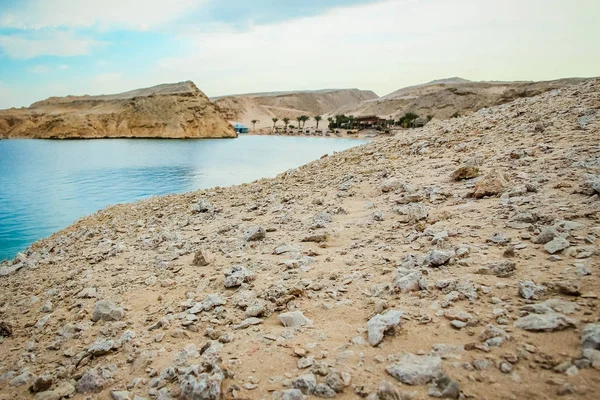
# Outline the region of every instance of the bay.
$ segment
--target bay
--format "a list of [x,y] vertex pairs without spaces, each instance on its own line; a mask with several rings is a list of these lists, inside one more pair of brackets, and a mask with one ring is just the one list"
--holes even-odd
[[361,140],[325,138],[262,136],[242,136],[231,140],[163,140],[151,139],[39,140],[0,140],[0,260],[11,258],[35,241],[64,228],[79,218],[110,205],[135,201],[151,196],[178,193],[217,186],[226,186],[250,182],[259,178],[270,177],[318,158],[324,154],[346,149],[366,142]]

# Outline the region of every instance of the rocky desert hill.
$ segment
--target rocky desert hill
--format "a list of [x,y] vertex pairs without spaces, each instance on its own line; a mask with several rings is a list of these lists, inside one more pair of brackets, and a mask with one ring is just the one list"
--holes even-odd
[[413,112],[423,116],[432,115],[438,119],[446,119],[457,113],[461,115],[468,115],[483,108],[507,103],[519,98],[535,96],[544,92],[580,82],[584,79],[574,78],[537,82],[475,82],[460,78],[450,78],[433,81],[425,84],[407,87],[396,91],[380,98],[370,99],[354,104],[349,104],[339,107],[328,114],[333,115],[341,114],[358,116],[365,115],[377,115],[397,119],[408,112]]
[[278,176],[244,185],[162,197],[107,208],[36,244],[0,268],[0,395],[2,399],[200,399],[293,399],[322,398],[383,400],[440,398],[481,399],[598,399],[600,381],[600,81],[592,80],[476,112],[472,116],[445,120],[328,156]]
[[[256,124],[256,128],[272,126],[272,118],[276,117],[280,119],[287,117],[295,124],[297,116],[306,115],[312,118],[317,115],[323,115],[346,105],[353,104],[366,100],[374,99],[378,97],[374,92],[370,91],[354,89],[332,89],[330,90],[259,93],[219,97],[211,99],[217,104],[224,114],[225,118],[231,121],[240,122],[248,126],[252,126],[251,121],[256,120],[261,121]],[[315,122],[307,122],[307,126]]]
[[231,125],[223,119],[218,109],[191,81],[174,84],[165,84],[113,95],[53,97],[33,104],[28,108],[4,110],[0,110],[0,137],[11,138],[55,138],[59,139],[76,138],[228,138],[237,137]]

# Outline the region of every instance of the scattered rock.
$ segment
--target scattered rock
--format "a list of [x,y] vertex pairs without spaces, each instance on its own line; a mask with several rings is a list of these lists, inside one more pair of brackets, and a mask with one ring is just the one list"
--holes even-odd
[[379,185],[379,189],[384,193],[390,192],[402,187],[403,184],[401,180],[397,178],[390,178],[385,180]]
[[91,320],[95,322],[100,320],[109,321],[119,321],[124,317],[125,313],[123,309],[118,307],[113,303],[107,300],[101,300],[95,303],[94,309]]
[[296,378],[296,379],[293,383],[293,388],[300,390],[304,394],[308,395],[313,394],[315,389],[317,385],[317,381],[315,375],[311,373],[303,375]]
[[419,356],[409,353],[404,354],[398,362],[387,367],[387,372],[402,383],[410,385],[421,385],[429,383],[431,381],[442,377],[442,364],[441,359],[438,355],[430,356]]
[[212,213],[214,210],[214,206],[208,199],[204,198],[199,199],[199,200],[195,206],[194,210],[199,213]]
[[567,249],[570,245],[569,241],[563,238],[559,237],[558,237],[545,244],[544,248],[548,253],[553,254],[554,254],[563,250]]
[[283,325],[283,326],[287,327],[312,326],[312,321],[304,316],[301,311],[294,311],[292,312],[288,312],[277,315],[279,319]]
[[530,314],[521,318],[515,322],[515,326],[521,329],[530,331],[541,332],[550,332],[575,327],[576,323],[572,320],[561,314],[553,312],[549,312],[544,314]]
[[376,346],[383,340],[384,334],[398,327],[400,324],[403,312],[399,310],[390,310],[384,314],[378,314],[372,318],[367,322],[368,340],[372,346]]
[[82,376],[77,383],[77,393],[97,393],[103,390],[105,384],[105,380],[95,370],[91,369],[86,372]]
[[13,334],[12,326],[9,322],[4,320],[0,320],[0,337],[11,337]]
[[227,288],[232,288],[241,286],[243,283],[247,283],[251,282],[256,278],[255,274],[244,267],[239,265],[235,265],[237,266],[233,266],[225,272],[225,276],[224,285]]
[[542,296],[546,293],[546,287],[541,285],[536,285],[533,281],[527,280],[529,281],[522,281],[522,280],[518,282],[518,292],[521,297],[525,299],[537,299]]
[[451,251],[433,250],[427,254],[426,259],[426,265],[430,267],[438,267],[447,263],[455,256],[455,253]]
[[472,197],[477,198],[482,198],[488,196],[495,196],[505,191],[508,185],[508,178],[505,174],[500,172],[496,170],[486,175],[481,179],[477,182],[472,193]]
[[254,226],[247,229],[244,234],[244,239],[247,241],[255,241],[264,239],[266,235],[266,231],[262,227],[258,226]]
[[472,179],[478,176],[479,176],[479,168],[478,168],[474,166],[462,166],[453,172],[452,177],[455,181],[465,180],[468,179]]
[[394,212],[399,216],[397,221],[407,223],[412,222],[416,222],[427,219],[429,212],[427,207],[422,203],[409,203],[409,204],[397,207],[394,208]]
[[192,265],[201,267],[209,265],[209,263],[203,251],[199,250],[194,254],[194,258],[192,264]]
[[589,349],[600,350],[600,324],[587,324],[582,331],[581,336],[581,343],[580,345],[581,349]]
[[480,268],[477,272],[478,274],[489,275],[494,275],[498,277],[505,278],[512,276],[516,270],[516,263],[511,261],[503,261],[501,262],[493,263]]

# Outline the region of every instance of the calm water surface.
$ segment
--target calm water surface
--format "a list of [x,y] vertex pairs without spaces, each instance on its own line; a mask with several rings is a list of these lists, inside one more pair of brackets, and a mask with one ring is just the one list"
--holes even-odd
[[290,168],[296,167],[315,159],[326,153],[343,150],[365,142],[358,140],[318,138],[242,136],[234,140],[127,140],[123,139],[58,141],[40,140],[0,140],[0,260],[11,258],[35,241],[67,226],[79,218],[112,204],[135,201],[149,196],[183,192],[210,187],[238,184],[264,177],[272,177]]

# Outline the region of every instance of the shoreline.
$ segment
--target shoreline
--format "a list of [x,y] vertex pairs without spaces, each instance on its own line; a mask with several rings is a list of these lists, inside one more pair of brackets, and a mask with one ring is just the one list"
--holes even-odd
[[[116,203],[111,203],[101,207],[85,215],[80,216],[75,220],[70,223],[63,228],[59,228],[55,231],[49,233],[45,236],[38,239],[25,248],[20,248],[12,257],[4,259],[0,258],[0,262],[12,262],[19,253],[27,252],[28,248],[35,244],[37,241],[45,239],[54,235],[65,229],[73,223],[82,218],[86,218],[86,217],[113,205],[131,204],[145,200],[143,199],[136,199],[138,200],[124,201]],[[267,176],[263,176],[249,181],[233,185],[234,186],[242,184],[249,184],[257,180],[265,179],[269,179],[274,176],[284,173],[285,171],[275,170]],[[161,139],[167,141],[186,141],[191,139]],[[319,159],[323,154],[319,153],[318,155],[314,155],[314,159],[307,161],[311,162]],[[326,152],[325,154],[333,154],[340,151],[332,149]],[[117,140],[137,140],[137,138],[120,138]],[[27,139],[7,139],[8,142],[12,140],[16,141],[29,140]],[[150,195],[146,198],[165,195],[165,194],[156,194],[154,195]],[[369,143],[369,139],[358,139],[365,143]],[[183,194],[181,192],[173,192],[167,195]],[[191,193],[201,189],[194,189],[184,193]],[[154,140],[155,138],[138,138],[144,140]],[[297,168],[307,164],[305,163],[291,168]],[[77,141],[80,139],[66,139],[69,141]],[[301,138],[310,138],[310,136],[298,136]],[[232,185],[222,186],[215,186],[218,187],[228,187]],[[248,136],[262,136],[260,135],[245,135]],[[48,139],[35,139],[38,140],[50,140]],[[81,139],[82,142],[89,139]],[[96,140],[98,138],[92,138],[92,140]],[[199,140],[205,140],[203,139],[196,139]]]
[[[52,376],[48,390],[108,397],[112,391],[127,392],[127,396],[179,398],[192,389],[197,397],[228,398],[280,398],[295,388],[309,395],[322,392],[340,399],[386,396],[425,398],[434,390],[456,399],[460,396],[491,399],[524,398],[534,393],[550,398],[566,391],[591,400],[600,388],[596,355],[600,332],[600,279],[596,271],[600,264],[599,195],[592,177],[600,177],[600,167],[592,162],[600,155],[594,140],[600,131],[600,118],[582,121],[579,114],[593,111],[600,99],[600,81],[564,88],[559,96],[548,93],[492,108],[472,116],[440,122],[345,150],[277,175],[245,184],[149,198],[135,203],[112,206],[81,219],[65,229],[35,243],[30,252],[9,266],[19,268],[10,275],[0,277],[1,322],[11,330],[1,337],[0,390],[9,398],[31,398],[27,388],[39,377]],[[530,121],[545,121],[541,127]]]

